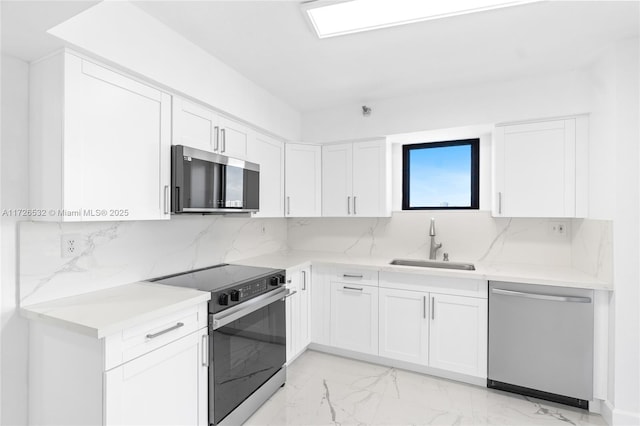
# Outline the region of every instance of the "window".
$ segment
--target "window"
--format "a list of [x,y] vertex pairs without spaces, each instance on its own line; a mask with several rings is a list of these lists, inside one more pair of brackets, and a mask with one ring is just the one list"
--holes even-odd
[[416,144],[403,146],[403,210],[436,209],[479,209],[479,139],[462,140]]

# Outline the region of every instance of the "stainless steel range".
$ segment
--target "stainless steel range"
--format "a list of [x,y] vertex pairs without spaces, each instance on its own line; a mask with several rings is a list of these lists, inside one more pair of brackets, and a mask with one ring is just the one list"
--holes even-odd
[[214,425],[240,425],[274,393],[286,380],[286,341],[285,302],[288,292],[284,286],[285,270],[224,264],[164,277],[154,280],[162,284],[192,288],[213,293],[209,305],[209,424]]

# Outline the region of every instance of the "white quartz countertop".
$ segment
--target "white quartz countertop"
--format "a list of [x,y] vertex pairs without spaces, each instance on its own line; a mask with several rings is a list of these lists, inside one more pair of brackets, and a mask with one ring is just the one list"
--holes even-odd
[[138,282],[115,287],[27,306],[20,308],[23,316],[61,326],[93,337],[100,338],[119,332],[124,329],[142,322],[152,320],[173,312],[190,307],[209,300],[210,293],[192,289],[169,286],[148,282]]
[[604,281],[580,271],[569,267],[522,264],[509,264],[477,262],[468,262],[474,264],[476,271],[471,271],[394,265],[390,264],[391,258],[379,258],[363,256],[352,256],[341,253],[337,253],[306,251],[286,251],[250,258],[237,260],[229,263],[285,269],[312,264],[317,265],[348,265],[379,270],[387,272],[396,272],[448,277],[469,278],[545,285],[603,290],[613,290],[611,283]]

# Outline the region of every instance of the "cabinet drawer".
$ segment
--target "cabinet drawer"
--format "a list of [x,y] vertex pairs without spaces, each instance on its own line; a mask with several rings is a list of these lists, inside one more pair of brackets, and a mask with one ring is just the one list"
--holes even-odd
[[344,267],[338,267],[333,270],[330,276],[330,281],[334,282],[351,283],[368,286],[378,286],[378,271],[369,269]]
[[107,370],[152,351],[198,330],[206,326],[207,322],[207,304],[203,303],[195,306],[122,330],[121,332],[105,338],[105,369]]

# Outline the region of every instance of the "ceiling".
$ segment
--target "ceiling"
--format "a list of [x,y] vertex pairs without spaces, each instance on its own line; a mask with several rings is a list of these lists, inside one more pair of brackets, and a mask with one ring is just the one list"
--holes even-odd
[[[583,68],[593,61],[605,48],[617,40],[639,35],[640,3],[635,1],[548,1],[360,33],[320,40],[314,35],[300,10],[300,1],[241,1],[149,1],[135,2],[140,8],[298,110],[306,112],[344,104],[366,102],[424,91],[506,80]],[[12,1],[2,0],[2,51],[30,61],[52,50],[59,41],[45,34],[45,30],[96,3],[87,1]]]

